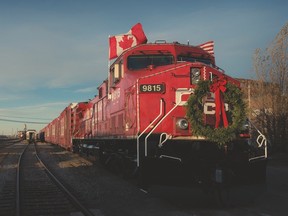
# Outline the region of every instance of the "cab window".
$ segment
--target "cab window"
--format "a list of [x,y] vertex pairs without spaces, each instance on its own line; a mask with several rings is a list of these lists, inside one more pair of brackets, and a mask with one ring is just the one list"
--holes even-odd
[[157,66],[161,66],[166,65],[173,64],[173,56],[171,55],[134,55],[128,57],[128,63],[127,61],[128,69],[131,70],[135,70],[147,68],[150,65]]

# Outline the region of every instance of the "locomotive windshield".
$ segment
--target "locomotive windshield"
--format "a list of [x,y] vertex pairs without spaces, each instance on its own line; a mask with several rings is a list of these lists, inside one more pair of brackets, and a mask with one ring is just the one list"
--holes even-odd
[[148,67],[150,65],[158,66],[169,65],[173,63],[173,59],[174,60],[172,55],[134,55],[128,57],[128,69],[131,70],[143,69]]
[[212,63],[212,61],[210,59],[200,58],[188,56],[178,56],[177,59],[177,61],[181,61],[196,62],[200,62],[204,63],[208,65],[211,65]]

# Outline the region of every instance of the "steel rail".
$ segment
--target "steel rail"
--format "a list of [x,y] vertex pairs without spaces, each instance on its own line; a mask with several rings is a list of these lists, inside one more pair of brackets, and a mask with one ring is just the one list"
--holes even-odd
[[[57,186],[60,190],[64,192],[73,205],[79,210],[86,216],[95,216],[90,210],[83,206],[77,198],[60,182],[52,173],[43,162],[39,156],[38,153],[35,142],[34,144],[35,154],[37,159],[46,172],[47,174],[51,179]],[[17,177],[16,188],[16,216],[20,216],[21,215],[20,206],[20,166],[23,154],[24,154],[29,144],[28,144],[20,155],[18,160],[17,169],[17,174],[16,179]]]
[[20,166],[22,157],[24,153],[29,145],[30,144],[27,144],[23,151],[20,155],[18,161],[17,166],[16,183],[16,216],[20,216]]
[[79,200],[61,183],[55,176],[47,167],[43,162],[39,156],[38,153],[36,146],[36,145],[34,142],[35,154],[38,160],[41,165],[45,170],[48,175],[55,183],[67,196],[74,206],[75,206],[86,216],[95,216],[91,211],[81,204]]

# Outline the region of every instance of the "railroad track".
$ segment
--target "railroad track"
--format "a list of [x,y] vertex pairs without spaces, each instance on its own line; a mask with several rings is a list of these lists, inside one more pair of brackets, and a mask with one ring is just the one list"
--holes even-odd
[[16,197],[16,177],[17,163],[20,153],[24,151],[23,150],[25,145],[20,143],[14,144],[3,142],[2,144],[1,142],[0,155],[0,216],[16,215],[16,207],[15,203]]
[[70,191],[51,173],[38,156],[35,145],[30,144],[20,157],[19,159],[17,183],[17,194],[20,194],[17,196],[16,203],[17,215],[71,215],[71,213],[76,213],[79,215],[93,215],[88,209],[84,207]]
[[18,139],[4,139],[6,140],[0,139],[0,149],[1,149],[11,146],[16,143],[18,142],[19,144],[20,140]]
[[[8,158],[14,156],[13,161],[16,162],[12,170],[14,173],[9,175],[10,180],[5,182],[5,187],[2,183],[2,192],[0,196],[0,215],[34,216],[39,215],[74,215],[81,216],[79,215],[92,216],[93,214],[89,209],[85,208],[69,190],[51,173],[38,156],[36,146],[32,144],[25,145],[21,144],[16,148],[14,154],[7,153],[5,160],[13,160]],[[4,163],[4,158],[2,162]]]

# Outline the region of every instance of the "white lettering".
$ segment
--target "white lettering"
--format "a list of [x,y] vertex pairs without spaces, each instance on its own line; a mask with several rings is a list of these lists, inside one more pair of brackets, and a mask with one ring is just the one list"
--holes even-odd
[[[211,115],[215,115],[215,108],[216,106],[214,102],[208,102],[204,104],[204,109],[203,107],[204,111],[203,109],[204,114]],[[227,103],[225,103],[225,111],[228,111],[229,109],[229,107]]]
[[215,109],[214,111],[215,105],[215,103],[209,102],[208,102],[204,104],[204,114],[210,115],[214,115],[215,113]]

